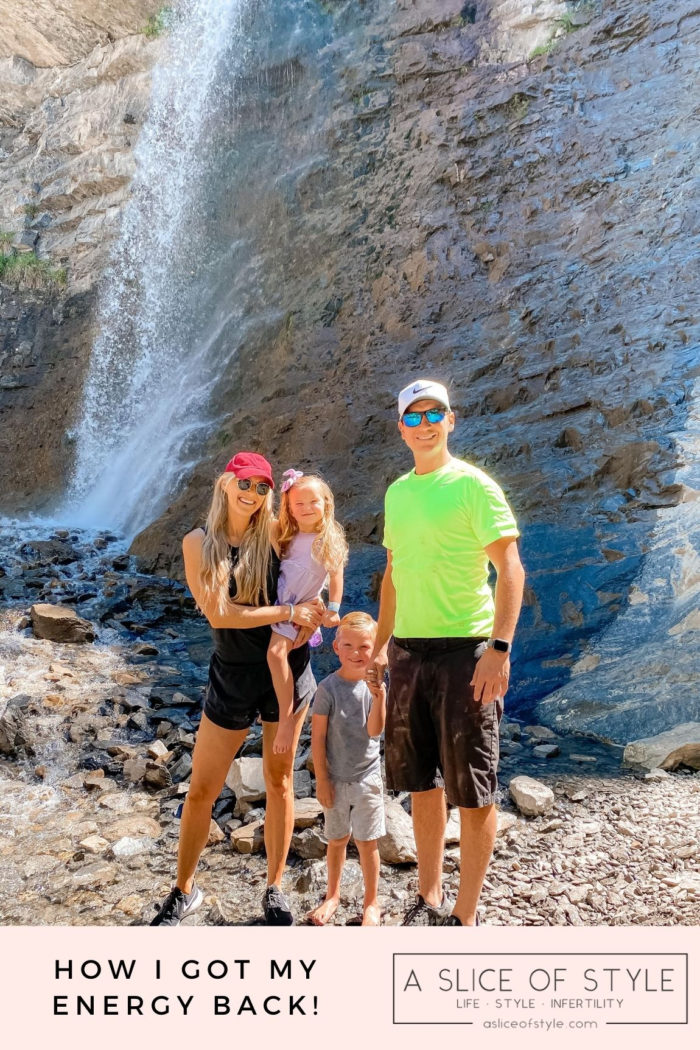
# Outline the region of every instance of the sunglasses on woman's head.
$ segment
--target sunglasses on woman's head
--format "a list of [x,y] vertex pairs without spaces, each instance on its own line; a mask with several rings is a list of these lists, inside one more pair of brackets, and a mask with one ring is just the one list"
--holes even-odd
[[[271,487],[268,483],[263,482],[255,484],[255,490],[258,495],[264,496],[269,492]],[[237,479],[238,488],[242,491],[247,491],[251,489],[252,483],[251,479]]]
[[422,417],[425,416],[428,423],[435,424],[441,422],[445,418],[446,412],[444,409],[429,409],[423,412],[415,411],[408,411],[403,414],[402,419],[403,424],[410,428],[414,428],[420,425]]

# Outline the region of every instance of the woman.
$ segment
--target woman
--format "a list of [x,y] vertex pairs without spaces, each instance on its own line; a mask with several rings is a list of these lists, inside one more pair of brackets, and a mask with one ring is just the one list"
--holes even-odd
[[[234,456],[216,482],[205,528],[192,531],[182,541],[186,578],[195,600],[213,629],[215,648],[211,661],[203,712],[194,751],[191,781],[182,813],[176,883],[150,925],[176,925],[202,903],[203,895],[194,882],[195,868],[209,835],[212,807],[221,792],[230,765],[259,714],[263,724],[263,768],[267,797],[264,832],[269,882],[262,901],[268,925],[291,925],[295,920],[280,888],[293,828],[293,762],[301,728],[315,687],[306,642],[320,622],[324,608],[319,599],[296,605],[275,605],[279,557],[276,522],[272,515],[273,479],[268,461],[256,453],[241,452]],[[272,751],[280,714],[266,658],[271,624],[292,620],[301,630],[298,647],[289,655],[295,684],[294,733],[291,749],[278,755]]]

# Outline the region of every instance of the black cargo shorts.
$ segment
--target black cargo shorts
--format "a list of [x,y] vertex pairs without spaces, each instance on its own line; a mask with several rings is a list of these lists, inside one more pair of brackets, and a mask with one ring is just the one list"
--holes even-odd
[[496,795],[499,752],[499,725],[503,710],[503,698],[487,704],[475,701],[470,683],[478,660],[486,648],[486,638],[393,639],[389,646],[389,689],[387,711],[385,753],[387,787],[391,790],[417,792],[444,786],[448,803],[465,808],[478,808],[494,803]]

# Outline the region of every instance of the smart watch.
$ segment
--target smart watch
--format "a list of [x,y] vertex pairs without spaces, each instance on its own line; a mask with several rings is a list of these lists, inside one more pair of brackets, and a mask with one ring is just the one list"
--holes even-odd
[[512,651],[512,644],[505,640],[497,638],[490,638],[487,642],[487,647],[493,648],[497,652],[508,654]]

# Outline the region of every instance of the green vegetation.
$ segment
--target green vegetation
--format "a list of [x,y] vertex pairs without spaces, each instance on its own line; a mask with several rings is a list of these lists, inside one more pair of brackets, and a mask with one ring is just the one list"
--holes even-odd
[[47,260],[40,259],[34,251],[20,253],[15,250],[9,252],[0,255],[0,282],[16,290],[25,290],[29,289],[55,291],[65,286],[67,278],[66,269],[53,267]]
[[173,21],[173,11],[170,6],[165,5],[156,13],[150,16],[142,31],[145,36],[150,39],[154,39],[160,36],[171,28]]
[[[574,22],[571,12],[567,11],[560,17],[555,20],[555,26],[552,30],[548,39],[542,44],[535,47],[529,56],[530,60],[541,55],[548,55],[553,52],[561,38],[581,28],[583,23]],[[585,0],[579,3],[574,3],[573,7],[587,14],[592,17],[594,10],[594,3],[590,0]]]
[[24,214],[31,220],[35,218],[39,211],[39,205],[36,203],[26,203],[23,208]]
[[12,251],[12,245],[15,238],[15,233],[0,230],[0,254],[4,256],[8,254]]
[[555,35],[552,35],[545,43],[534,48],[530,54],[529,59],[532,59],[541,55],[548,55],[555,49]]

